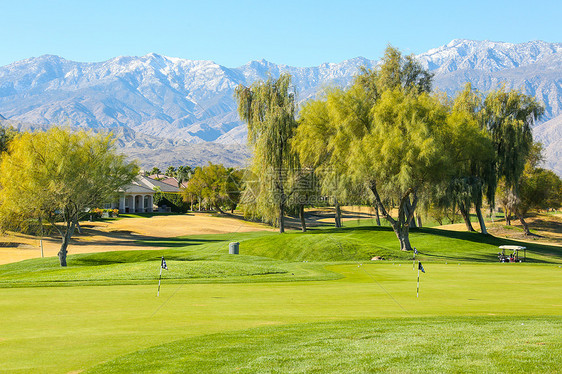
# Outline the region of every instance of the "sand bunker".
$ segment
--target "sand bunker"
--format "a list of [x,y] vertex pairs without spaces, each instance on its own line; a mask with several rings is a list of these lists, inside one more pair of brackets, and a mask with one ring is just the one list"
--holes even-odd
[[[228,217],[218,217],[214,215],[205,213],[195,213],[195,214],[160,216],[155,216],[148,218],[124,218],[116,221],[98,222],[81,222],[82,233],[74,236],[69,247],[69,254],[99,252],[121,250],[162,249],[162,247],[139,246],[135,241],[153,238],[166,238],[189,235],[214,234],[270,230],[267,226]],[[10,263],[41,256],[39,238],[17,234],[0,237],[0,264]],[[44,238],[43,243],[44,257],[56,256],[60,247],[60,238]]]

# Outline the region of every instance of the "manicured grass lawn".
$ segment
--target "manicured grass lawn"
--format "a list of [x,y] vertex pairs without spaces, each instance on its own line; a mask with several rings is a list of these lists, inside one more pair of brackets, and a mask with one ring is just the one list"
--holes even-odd
[[[121,251],[69,256],[69,267],[61,270],[56,258],[36,259],[0,266],[0,372],[65,372],[95,368],[99,372],[234,372],[361,372],[378,371],[401,372],[515,372],[519,371],[556,372],[555,362],[562,353],[562,248],[528,244],[530,263],[502,264],[496,262],[497,245],[515,242],[472,233],[452,232],[427,228],[411,232],[411,241],[418,249],[427,273],[421,275],[420,298],[416,298],[416,274],[409,254],[398,251],[395,234],[386,228],[359,228],[310,230],[307,234],[260,232],[191,236],[150,241],[150,245],[161,245],[163,250]],[[169,271],[164,271],[161,296],[155,297],[161,255],[167,259]],[[241,256],[227,255],[230,241],[240,241]],[[369,262],[372,255],[382,255],[386,261]]]
[[[0,287],[135,284],[151,284],[158,276],[160,257],[164,256],[176,273],[165,272],[163,277],[177,283],[194,282],[253,282],[276,281],[317,280],[334,279],[338,276],[323,269],[324,264],[338,262],[365,262],[378,255],[389,261],[405,262],[412,259],[413,253],[398,250],[398,242],[392,230],[382,227],[357,227],[341,229],[316,229],[306,233],[290,232],[282,235],[271,232],[257,232],[193,236],[145,241],[139,243],[173,249],[134,251],[122,251],[73,255],[68,257],[68,268],[60,268],[57,258],[36,259],[0,266]],[[411,242],[419,249],[418,260],[443,263],[456,262],[477,262],[494,263],[497,259],[498,246],[504,244],[522,244],[515,241],[486,236],[477,233],[461,232],[425,228],[414,230],[411,234]],[[562,263],[562,247],[523,243],[528,247],[528,261],[534,263]],[[239,241],[241,256],[228,255],[228,242]]]
[[[420,299],[415,297],[416,274],[409,263],[389,264],[335,265],[330,268],[346,277],[336,281],[210,284],[163,284],[161,297],[156,299],[156,285],[79,287],[48,287],[0,289],[0,308],[3,320],[0,338],[0,361],[4,371],[26,371],[65,372],[87,368],[129,353],[186,338],[262,326],[328,321],[399,317],[406,318],[441,316],[497,316],[508,322],[511,316],[560,316],[562,301],[562,269],[556,265],[506,264],[428,264],[422,278]],[[216,355],[222,354],[217,346]]]
[[442,373],[446,372],[479,373],[501,372],[508,373],[558,373],[562,351],[562,318],[496,318],[484,317],[458,318],[439,318],[393,319],[302,324],[277,327],[269,327],[184,339],[134,353],[94,368],[87,373],[129,372],[172,373],[272,373],[365,373],[382,372],[405,373]]

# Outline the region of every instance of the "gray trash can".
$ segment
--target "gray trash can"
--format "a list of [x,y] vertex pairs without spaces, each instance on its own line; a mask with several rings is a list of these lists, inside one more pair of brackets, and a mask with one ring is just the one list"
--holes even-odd
[[229,254],[239,254],[239,242],[232,242],[230,243],[229,244]]

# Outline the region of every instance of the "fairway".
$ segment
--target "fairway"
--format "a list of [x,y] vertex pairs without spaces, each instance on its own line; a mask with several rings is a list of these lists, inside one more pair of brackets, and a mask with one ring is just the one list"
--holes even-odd
[[[64,372],[85,369],[136,351],[186,338],[255,327],[327,321],[399,318],[415,322],[418,317],[450,316],[453,324],[477,323],[484,316],[487,324],[509,324],[511,316],[527,316],[532,319],[537,316],[554,316],[543,320],[550,321],[560,328],[560,311],[562,307],[562,270],[558,265],[502,264],[427,264],[422,278],[420,298],[415,296],[416,274],[410,262],[390,264],[363,264],[333,265],[328,269],[344,276],[341,280],[302,282],[208,284],[163,284],[161,298],[155,298],[156,285],[84,287],[53,287],[0,289],[0,307],[3,312],[0,358],[4,372]],[[561,354],[559,333],[554,339],[558,344],[548,346]],[[244,355],[233,354],[232,359],[245,362]],[[236,349],[238,342],[235,338],[230,348]]]
[[[68,268],[60,268],[56,257],[26,260],[0,266],[0,308],[3,317],[0,332],[0,372],[12,373],[125,372],[285,372],[294,373],[317,372],[483,372],[556,372],[556,358],[562,355],[562,252],[560,247],[533,243],[528,245],[528,263],[500,264],[495,257],[498,245],[520,243],[512,240],[432,228],[412,230],[411,239],[427,272],[420,275],[420,295],[416,298],[417,274],[410,254],[398,250],[395,234],[387,227],[352,226],[344,229],[317,228],[306,233],[289,232],[282,235],[269,231],[255,231],[173,237],[138,236],[136,250],[76,254],[68,257]],[[165,256],[169,270],[163,272],[161,295],[156,297],[160,259]],[[240,241],[240,256],[228,255],[228,242]],[[382,261],[369,261],[372,256],[384,257]],[[137,218],[141,224],[151,219]]]

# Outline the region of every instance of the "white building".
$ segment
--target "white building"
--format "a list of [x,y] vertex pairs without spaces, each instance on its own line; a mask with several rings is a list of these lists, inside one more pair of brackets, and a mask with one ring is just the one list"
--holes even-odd
[[179,188],[169,183],[165,183],[148,177],[139,175],[132,183],[124,187],[122,191],[120,191],[119,201],[112,204],[108,204],[107,208],[119,209],[119,213],[150,213],[158,210],[158,207],[154,207],[154,195],[158,190],[162,192],[177,193],[181,192]]

